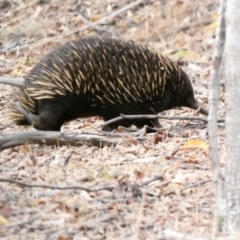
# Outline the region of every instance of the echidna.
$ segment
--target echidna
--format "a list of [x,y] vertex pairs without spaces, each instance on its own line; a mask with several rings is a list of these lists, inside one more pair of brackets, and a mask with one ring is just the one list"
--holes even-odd
[[[101,116],[106,121],[119,116],[121,114],[149,114],[158,113],[176,107],[183,106],[196,109],[200,106],[195,99],[192,85],[187,75],[177,64],[172,61],[160,51],[151,46],[138,43],[131,41],[124,41],[112,38],[103,38],[94,36],[90,36],[71,41],[57,48],[49,53],[39,62],[34,67],[25,78],[24,85],[15,96],[13,101],[10,105],[9,112],[9,116],[17,125],[25,125],[30,124],[35,128],[41,130],[55,130],[59,131],[64,122],[72,120],[80,117]],[[138,120],[124,120],[110,124],[109,129],[113,129],[120,125],[127,127],[134,123],[138,128],[146,125],[160,127],[158,120],[140,119]],[[202,108],[200,112],[206,115],[208,114],[207,110]]]

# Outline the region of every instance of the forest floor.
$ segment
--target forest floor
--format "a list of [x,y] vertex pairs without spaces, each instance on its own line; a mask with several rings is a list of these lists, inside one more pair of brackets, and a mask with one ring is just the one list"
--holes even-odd
[[[0,239],[79,239],[83,240],[92,239],[145,239],[238,239],[233,236],[226,238],[214,235],[214,216],[215,206],[214,185],[212,181],[211,163],[208,154],[208,137],[206,124],[184,120],[164,120],[160,120],[164,129],[144,135],[144,140],[140,141],[132,136],[128,136],[128,141],[112,146],[97,147],[87,143],[80,146],[66,146],[35,144],[28,144],[3,150],[0,153]],[[191,1],[167,0],[122,1],[112,0],[5,0],[0,2],[0,75],[9,78],[23,78],[41,57],[55,47],[72,39],[89,34],[114,37],[148,43],[162,49],[174,60],[184,60],[184,68],[192,80],[198,102],[206,102],[208,95],[208,85],[218,13],[218,1],[214,0]],[[7,104],[18,88],[8,85],[0,84],[0,134],[9,134],[33,129],[29,127],[11,125],[5,117]],[[65,133],[80,133],[93,129],[98,131],[97,126],[102,122],[102,118],[94,117],[86,119],[78,119],[65,124],[61,131]],[[170,116],[192,116],[195,111],[185,108],[167,111],[163,114]],[[224,128],[219,128],[218,135],[221,165],[224,166]],[[224,117],[224,94],[222,89],[219,104],[219,118]],[[174,137],[169,137],[168,131],[174,133]]]

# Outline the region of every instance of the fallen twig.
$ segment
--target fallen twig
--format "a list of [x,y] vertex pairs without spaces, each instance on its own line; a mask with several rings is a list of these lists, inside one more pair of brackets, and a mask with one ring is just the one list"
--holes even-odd
[[135,7],[143,2],[145,0],[138,0],[134,2],[132,2],[126,5],[120,9],[117,10],[108,15],[109,16],[104,17],[97,21],[91,24],[85,25],[83,27],[76,29],[73,30],[68,32],[67,36],[83,31],[91,27],[96,27],[96,25],[103,24],[110,21],[115,17],[128,10]]
[[36,214],[32,217],[25,221],[22,221],[18,223],[15,223],[4,226],[1,226],[0,229],[8,229],[16,227],[22,227],[27,224],[28,224],[37,219],[42,215],[42,212],[40,212]]
[[[191,188],[193,188],[198,187],[207,183],[211,182],[211,180],[202,180],[204,181],[200,181],[196,183],[190,184],[180,189],[180,193],[181,193],[185,190]],[[177,193],[175,191],[171,191],[166,194],[164,195],[166,196]]]
[[9,148],[21,145],[28,143],[29,144],[35,144],[58,145],[71,145],[75,146],[79,145],[90,144],[95,146],[102,147],[106,145],[109,146],[116,145],[120,142],[122,143],[128,141],[123,139],[127,135],[122,133],[121,137],[107,137],[102,134],[76,134],[66,133],[47,131],[29,131],[25,132],[5,134],[0,134],[0,151]]
[[155,176],[149,179],[145,180],[142,184],[144,186],[146,186],[151,183],[155,181],[162,180],[163,180],[163,179],[162,175],[158,175],[156,176]]
[[17,87],[22,87],[24,84],[24,80],[21,78],[12,78],[0,77],[0,83],[9,85]]
[[165,240],[169,239],[182,240],[207,240],[208,238],[195,237],[181,233],[170,230],[171,229],[167,229],[163,231],[164,233],[163,235],[158,237],[158,239],[167,239]]
[[[117,117],[105,122],[104,123],[99,125],[98,127],[103,127],[114,122],[116,122],[125,119],[154,119],[158,118],[159,119],[176,120],[186,120],[197,121],[201,121],[206,124],[207,124],[208,120],[204,118],[200,117],[192,116],[191,117],[185,116],[166,116],[158,114],[154,115],[126,115],[122,114],[121,116]],[[219,119],[218,122],[224,122],[224,119]]]
[[75,12],[82,21],[83,23],[89,26],[89,28],[92,28],[100,32],[103,31],[103,32],[107,32],[112,33],[112,32],[108,30],[108,27],[102,27],[98,26],[92,22],[88,21],[87,18],[86,18],[81,14],[77,11],[75,11]]
[[166,37],[173,34],[177,34],[178,32],[185,31],[191,28],[198,27],[203,25],[207,25],[212,23],[215,20],[211,18],[207,18],[209,19],[204,19],[199,21],[193,22],[192,22],[189,24],[185,25],[173,30],[174,31],[166,32],[168,33],[164,34],[164,37]]
[[66,190],[83,190],[89,192],[96,192],[104,190],[108,190],[110,191],[114,189],[114,186],[103,186],[92,188],[85,187],[76,185],[68,186],[58,186],[54,185],[40,184],[31,184],[25,183],[21,181],[15,180],[8,178],[0,178],[0,182],[6,182],[16,184],[23,187],[38,188],[42,188]]

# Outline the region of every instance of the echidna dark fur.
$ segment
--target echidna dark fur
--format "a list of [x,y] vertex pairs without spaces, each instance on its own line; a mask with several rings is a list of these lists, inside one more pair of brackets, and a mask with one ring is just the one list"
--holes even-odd
[[[192,85],[187,75],[183,70],[160,51],[148,45],[144,45],[131,41],[127,42],[117,39],[92,36],[90,37],[85,37],[67,43],[57,48],[49,53],[39,62],[34,67],[25,78],[24,87],[21,88],[10,105],[9,112],[9,116],[15,123],[23,125],[30,124],[35,128],[41,130],[60,130],[63,123],[80,117],[101,116],[106,121],[119,116],[121,114],[155,114],[176,107],[183,106],[196,109],[200,106],[195,99]],[[159,127],[158,120],[140,119],[138,120],[123,120],[109,125],[109,129],[113,129],[120,125],[127,127],[134,123],[138,128],[144,125]],[[200,112],[206,115],[208,114],[207,110],[202,108]]]

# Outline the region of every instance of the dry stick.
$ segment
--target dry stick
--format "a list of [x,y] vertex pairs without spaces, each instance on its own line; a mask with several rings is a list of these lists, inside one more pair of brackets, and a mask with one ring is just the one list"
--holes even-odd
[[24,84],[24,80],[21,78],[12,78],[0,77],[0,83],[1,83],[17,87],[22,87]]
[[150,155],[147,157],[143,157],[131,159],[125,159],[119,162],[122,164],[129,163],[131,162],[132,163],[142,163],[153,161],[157,158],[163,154],[152,154],[154,155]]
[[[69,237],[70,234],[74,235],[82,231],[79,228],[79,231],[72,231],[74,230],[70,231],[70,229],[66,226],[63,227],[54,228],[52,226],[51,228],[44,230],[39,229],[39,227],[34,229],[35,228],[31,227],[31,230],[34,230],[35,235],[36,234],[40,233],[42,237],[44,235],[51,236],[56,233],[58,233],[58,237],[62,235],[60,234],[59,233],[64,232],[68,234]],[[58,239],[65,239],[60,237],[59,237]],[[86,230],[85,228],[84,230]]]
[[[0,178],[0,182],[6,182],[16,184],[22,187],[37,188],[45,188],[57,190],[83,190],[89,192],[96,192],[104,190],[112,191],[113,190],[115,186],[101,186],[93,188],[85,187],[76,185],[68,186],[60,186],[44,184],[31,184],[16,180],[15,180],[8,178]],[[145,186],[152,182],[163,179],[162,178],[162,175],[158,175],[146,180],[141,184],[144,186]]]
[[214,20],[215,19],[210,18],[208,19],[206,19],[194,22],[188,25],[185,25],[181,27],[178,29],[177,28],[177,33],[181,31],[184,31],[194,27],[198,27],[199,26],[211,24]]
[[89,28],[93,27],[91,28],[95,29],[100,32],[101,31],[112,33],[112,31],[110,31],[106,28],[108,27],[100,27],[95,24],[94,23],[87,20],[87,18],[86,18],[80,14],[80,13],[76,11],[75,13],[76,13],[85,25],[86,23],[89,27]]
[[92,188],[85,187],[76,185],[68,186],[58,186],[54,185],[40,184],[31,184],[25,183],[21,181],[11,179],[7,178],[0,178],[0,182],[6,182],[16,184],[23,187],[38,188],[59,189],[57,190],[83,190],[89,192],[96,192],[104,190],[108,190],[110,191],[114,189],[114,186],[103,186]]
[[30,44],[31,44],[38,40],[42,39],[42,37],[38,36],[33,39],[34,40],[29,41],[28,42],[26,38],[19,40],[18,40],[10,44],[9,44],[5,47],[0,49],[0,52],[4,53],[8,52],[7,53],[15,52],[13,51],[18,51],[24,49],[29,48]]
[[[131,3],[123,7],[122,8],[115,11],[107,16],[106,16],[95,22],[94,22],[91,24],[84,25],[83,27],[75,29],[75,30],[69,32],[64,36],[69,36],[85,30],[91,28],[100,28],[96,25],[103,24],[110,21],[115,17],[128,10],[135,7],[144,2],[144,0],[138,0],[136,1]],[[57,36],[52,37],[48,37],[48,41],[53,40],[60,39],[58,40],[62,39],[62,35],[59,37],[55,37]],[[43,38],[41,37],[36,39],[33,41],[37,40],[41,40]],[[1,50],[4,51],[8,51],[6,50]],[[14,51],[16,50],[15,48]],[[104,31],[106,31],[105,29]]]
[[182,192],[187,189],[192,188],[198,187],[207,183],[210,183],[212,181],[208,180],[202,180],[204,181],[200,181],[196,183],[190,184],[180,189],[180,192]]
[[166,37],[175,33],[175,34],[179,32],[187,30],[191,28],[198,27],[198,26],[211,24],[214,20],[211,18],[207,19],[206,19],[199,21],[194,22],[187,25],[185,25],[179,28],[172,31],[173,32],[169,32],[165,34],[164,33],[164,37]]
[[[68,145],[77,146],[86,144],[90,144],[94,146],[100,147],[107,146],[115,146],[120,143],[123,144],[128,142],[128,138],[125,137],[129,136],[136,137],[137,140],[143,140],[143,136],[146,131],[146,127],[143,128],[134,132],[112,133],[107,132],[95,133],[86,133],[86,132],[82,134],[66,133],[51,131],[30,131],[15,133],[0,134],[0,151],[8,148],[15,147],[21,145],[27,144],[31,144],[60,145],[58,146],[64,145]],[[139,115],[142,117],[143,115]]]
[[25,225],[26,224],[28,224],[33,221],[39,218],[43,213],[41,212],[39,213],[38,213],[32,217],[25,221],[22,221],[18,223],[11,224],[4,226],[0,227],[0,231],[2,228],[2,230],[4,229],[8,229],[16,227],[21,227]]
[[[45,188],[57,190],[83,190],[87,192],[99,192],[97,191],[107,190],[111,191],[113,190],[115,186],[101,186],[93,188],[85,187],[76,185],[68,186],[62,186],[43,184],[29,184],[21,181],[15,180],[8,178],[0,178],[0,182],[6,182],[16,184],[22,187],[37,188]],[[162,178],[162,175],[157,175],[159,176],[154,176],[153,178],[145,180],[142,184],[144,186],[145,186],[152,182],[163,179]]]
[[23,45],[19,45],[15,47],[8,50],[9,51],[4,50],[6,51],[2,50],[1,52],[7,52],[8,54],[12,52],[18,52],[19,50],[28,49],[29,49],[29,43],[27,43]]
[[[205,125],[208,121],[207,119],[200,117],[190,117],[184,116],[186,117],[180,116],[164,116],[159,114],[153,115],[127,115],[121,114],[121,116],[117,117],[105,122],[104,123],[99,125],[98,127],[103,127],[114,122],[116,122],[125,119],[154,119],[158,118],[159,119],[176,120],[184,120],[201,121],[205,123]],[[218,119],[218,122],[224,122],[224,119]]]
[[87,133],[87,132],[80,134],[69,133],[65,133],[54,131],[30,131],[15,133],[0,134],[0,151],[8,148],[15,147],[20,145],[29,144],[34,144],[59,145],[68,145],[77,146],[86,144],[90,144],[94,146],[100,147],[107,146],[114,146],[120,143],[128,143],[128,139],[126,137],[130,136],[135,137],[139,140],[143,140],[143,135],[147,129],[145,127],[135,132],[112,133],[108,132],[94,133]]
[[99,125],[99,127],[103,127],[109,124],[125,119],[156,119],[156,118],[160,119],[177,120],[196,120],[201,121],[205,123],[207,123],[207,119],[199,117],[188,117],[174,116],[176,117],[169,116],[157,115],[159,114],[153,115],[127,115],[121,114],[121,116],[117,117],[105,122],[104,123]]
[[136,1],[131,3],[123,7],[122,8],[115,11],[109,15],[105,17],[104,17],[90,25],[86,25],[78,29],[71,31],[67,34],[67,36],[83,31],[91,27],[95,27],[96,25],[106,23],[107,21],[111,21],[113,18],[130,9],[134,7],[135,7],[145,1],[143,0],[138,0]]
[[[204,181],[200,181],[196,183],[192,184],[190,184],[180,189],[180,193],[181,193],[185,190],[191,188],[193,188],[198,187],[207,183],[212,182],[209,180],[202,180]],[[172,194],[175,194],[175,191],[171,191],[168,193],[164,195],[167,196]]]
[[163,179],[162,175],[158,175],[156,176],[155,176],[149,179],[145,180],[142,184],[144,186],[146,186],[151,183],[155,181],[162,180],[163,180]]
[[58,144],[59,145],[71,145],[76,146],[80,145],[89,144],[100,147],[107,145],[108,146],[116,145],[120,143],[119,142],[123,143],[128,141],[123,138],[127,135],[121,135],[121,137],[106,137],[102,134],[76,134],[66,133],[47,131],[28,131],[26,132],[15,133],[7,134],[0,134],[0,151],[9,148],[25,144],[26,143],[30,144],[34,144],[38,143],[39,144],[54,145]]
[[190,235],[188,235],[174,231],[170,229],[165,229],[164,231],[163,229],[163,234],[159,236],[158,235],[158,239],[167,239],[184,240],[207,240],[208,238],[195,237]]

